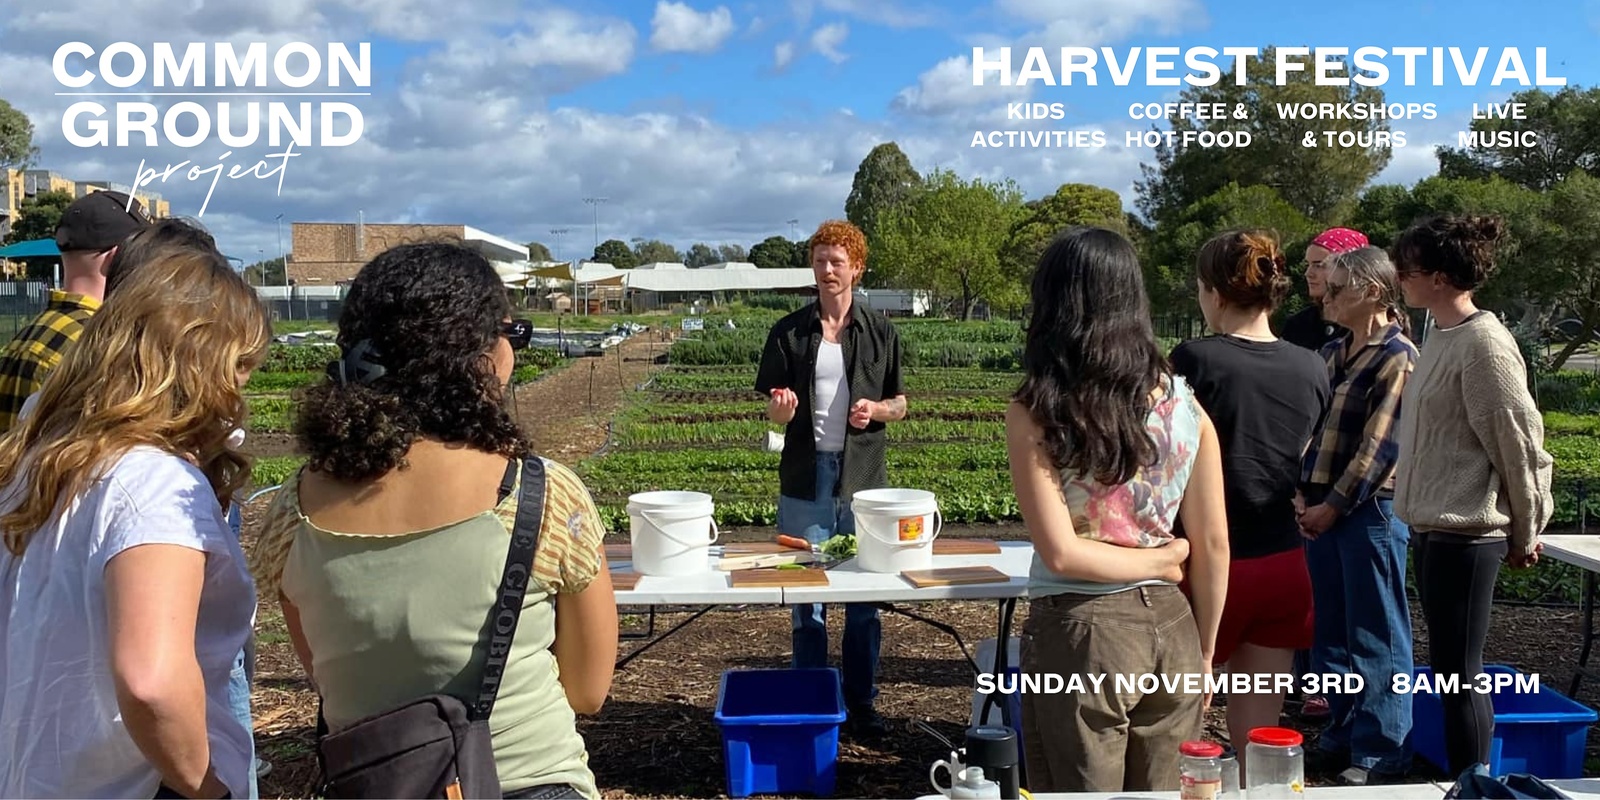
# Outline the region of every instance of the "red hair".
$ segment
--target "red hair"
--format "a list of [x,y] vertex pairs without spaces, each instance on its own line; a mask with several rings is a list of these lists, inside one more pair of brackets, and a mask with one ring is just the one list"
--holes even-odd
[[809,240],[808,253],[808,261],[817,246],[825,246],[836,245],[844,248],[851,262],[851,266],[857,269],[865,269],[867,254],[867,244],[865,235],[858,227],[845,220],[829,220],[822,223]]

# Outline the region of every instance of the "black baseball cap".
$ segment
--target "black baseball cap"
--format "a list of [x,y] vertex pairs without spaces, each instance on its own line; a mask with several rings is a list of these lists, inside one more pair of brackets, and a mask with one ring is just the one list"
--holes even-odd
[[70,204],[63,214],[55,235],[56,244],[61,251],[102,251],[119,244],[130,234],[150,224],[152,220],[139,201],[122,192],[106,190],[92,192]]

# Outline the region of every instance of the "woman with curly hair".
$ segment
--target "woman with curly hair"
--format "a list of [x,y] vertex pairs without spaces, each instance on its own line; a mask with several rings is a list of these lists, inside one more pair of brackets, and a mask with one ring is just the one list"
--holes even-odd
[[[1540,534],[1553,512],[1551,455],[1544,449],[1544,422],[1527,386],[1527,369],[1516,341],[1494,314],[1476,308],[1472,295],[1493,273],[1495,249],[1506,228],[1496,217],[1441,215],[1422,220],[1401,234],[1391,250],[1406,305],[1429,310],[1438,326],[1427,335],[1401,402],[1407,411],[1400,419],[1394,512],[1410,527],[1415,541],[1417,587],[1428,634],[1430,664],[1436,676],[1453,675],[1466,686],[1480,673],[1495,585],[1502,561],[1515,568],[1532,567],[1538,560]],[[1443,695],[1445,744],[1451,775],[1488,762],[1493,731],[1493,706],[1488,695],[1468,691]]]
[[511,306],[498,274],[480,254],[456,244],[410,244],[387,250],[363,268],[349,290],[339,323],[340,360],[330,365],[328,380],[305,391],[294,428],[307,462],[279,491],[267,516],[254,567],[261,593],[279,597],[293,644],[321,700],[330,733],[427,695],[446,692],[472,703],[487,656],[485,627],[488,611],[496,604],[521,490],[520,463],[539,458],[547,476],[533,568],[489,723],[498,776],[506,797],[599,797],[574,714],[596,714],[609,692],[617,648],[618,615],[602,547],[604,527],[588,491],[569,469],[536,455],[505,405],[516,347],[527,347],[528,330],[510,321]]
[[235,450],[229,436],[247,415],[241,387],[265,356],[271,333],[265,310],[251,287],[215,251],[177,247],[140,265],[93,318],[42,385],[35,408],[0,440],[0,524],[6,544],[0,566],[0,797],[242,797],[250,795],[251,733],[229,703],[229,676],[249,635],[256,599],[238,542],[229,530],[221,509],[250,476],[249,461]]

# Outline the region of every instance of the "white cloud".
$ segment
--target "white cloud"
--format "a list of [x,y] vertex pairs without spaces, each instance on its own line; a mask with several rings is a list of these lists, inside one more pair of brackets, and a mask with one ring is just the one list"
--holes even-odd
[[792,63],[796,53],[795,43],[786,41],[777,44],[774,48],[774,68],[780,71],[784,70]]
[[792,0],[791,5],[802,28],[808,26],[815,11],[819,9],[848,16],[862,21],[894,28],[908,28],[925,27],[937,24],[943,15],[936,11],[908,7],[904,4],[893,0]]
[[843,23],[834,23],[822,27],[813,32],[811,39],[811,46],[818,53],[832,62],[837,64],[847,60],[848,56],[841,52],[839,48],[848,36],[849,30],[847,25]]
[[1031,96],[1032,86],[1001,86],[990,80],[982,86],[974,85],[972,61],[964,55],[947,59],[921,74],[916,85],[900,91],[891,105],[895,110],[922,115],[941,115],[968,111],[977,107],[996,107],[1008,102],[1024,100]]
[[996,0],[997,10],[1027,24],[1044,26],[1043,39],[1048,46],[1079,45],[1101,45],[1124,38],[1137,32],[1150,32],[1162,35],[1171,35],[1205,26],[1208,18],[1199,0],[1118,0],[1112,3],[1101,0]]
[[651,46],[658,51],[671,52],[710,53],[716,51],[734,31],[733,15],[726,6],[719,6],[711,11],[699,12],[686,4],[659,0],[652,23]]
[[[966,109],[961,118],[911,114],[890,123],[827,103],[802,124],[777,123],[754,129],[724,125],[687,112],[613,114],[551,105],[560,90],[628,68],[640,37],[626,22],[558,10],[504,17],[508,0],[461,0],[449,9],[471,19],[505,19],[470,31],[442,25],[430,34],[451,40],[424,47],[398,70],[374,69],[374,97],[354,99],[364,114],[365,136],[351,147],[299,149],[284,175],[280,195],[277,178],[220,179],[202,220],[227,252],[248,261],[277,255],[277,213],[286,221],[342,221],[463,223],[518,241],[552,242],[551,227],[572,228],[560,244],[565,256],[586,255],[591,246],[592,211],[581,198],[598,194],[611,199],[600,211],[600,238],[661,238],[683,248],[696,241],[751,245],[772,234],[788,235],[787,218],[817,220],[841,216],[855,170],[874,144],[895,139],[920,171],[938,165],[965,175],[1014,176],[1032,198],[1072,179],[1107,186],[1129,197],[1142,153],[1109,146],[1104,150],[971,148],[974,126],[1006,128],[999,96],[962,99],[960,65],[935,67],[950,73],[944,85],[925,75],[915,102],[928,109]],[[0,33],[0,94],[28,113],[36,125],[43,166],[72,177],[131,183],[141,159],[159,169],[188,159],[209,166],[227,149],[215,139],[195,148],[78,148],[64,141],[60,120],[70,98],[58,98],[49,63],[55,42],[100,35],[101,20],[126,18],[136,34],[166,41],[247,41],[257,35],[305,41],[360,41],[370,33],[345,28],[349,14],[385,14],[382,24],[405,31],[412,0],[383,11],[360,12],[357,0],[284,0],[299,19],[270,7],[237,4],[234,30],[225,18],[197,17],[191,0],[78,0],[74,13],[28,12],[35,28],[10,23]],[[209,176],[190,182],[181,170],[155,189],[171,201],[175,215],[196,215],[209,189]],[[804,51],[839,53],[848,30],[840,22],[838,39],[811,36],[775,46],[774,63],[786,67]],[[276,147],[239,148],[227,163],[247,168]],[[53,15],[52,28],[42,34],[36,18]],[[175,98],[153,98],[164,109]],[[78,19],[79,7],[97,16]]]

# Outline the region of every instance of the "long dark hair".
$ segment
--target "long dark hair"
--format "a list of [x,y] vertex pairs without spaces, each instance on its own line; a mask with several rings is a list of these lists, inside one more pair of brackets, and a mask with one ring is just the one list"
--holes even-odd
[[503,320],[512,309],[501,279],[482,254],[455,243],[421,243],[397,246],[379,255],[362,269],[350,287],[338,325],[338,341],[348,373],[343,381],[333,375],[306,391],[294,428],[310,469],[350,483],[375,478],[406,464],[405,455],[415,439],[427,437],[513,458],[529,455],[531,447],[504,405],[501,387],[487,356],[496,345]]
[[1154,335],[1140,265],[1132,244],[1117,232],[1095,227],[1074,227],[1063,233],[1042,255],[1032,282],[1032,308],[1023,355],[1024,381],[1014,396],[1043,428],[1045,443],[1053,465],[1110,486],[1128,482],[1143,467],[1154,463],[1158,453],[1146,426],[1154,391],[1171,373]]

